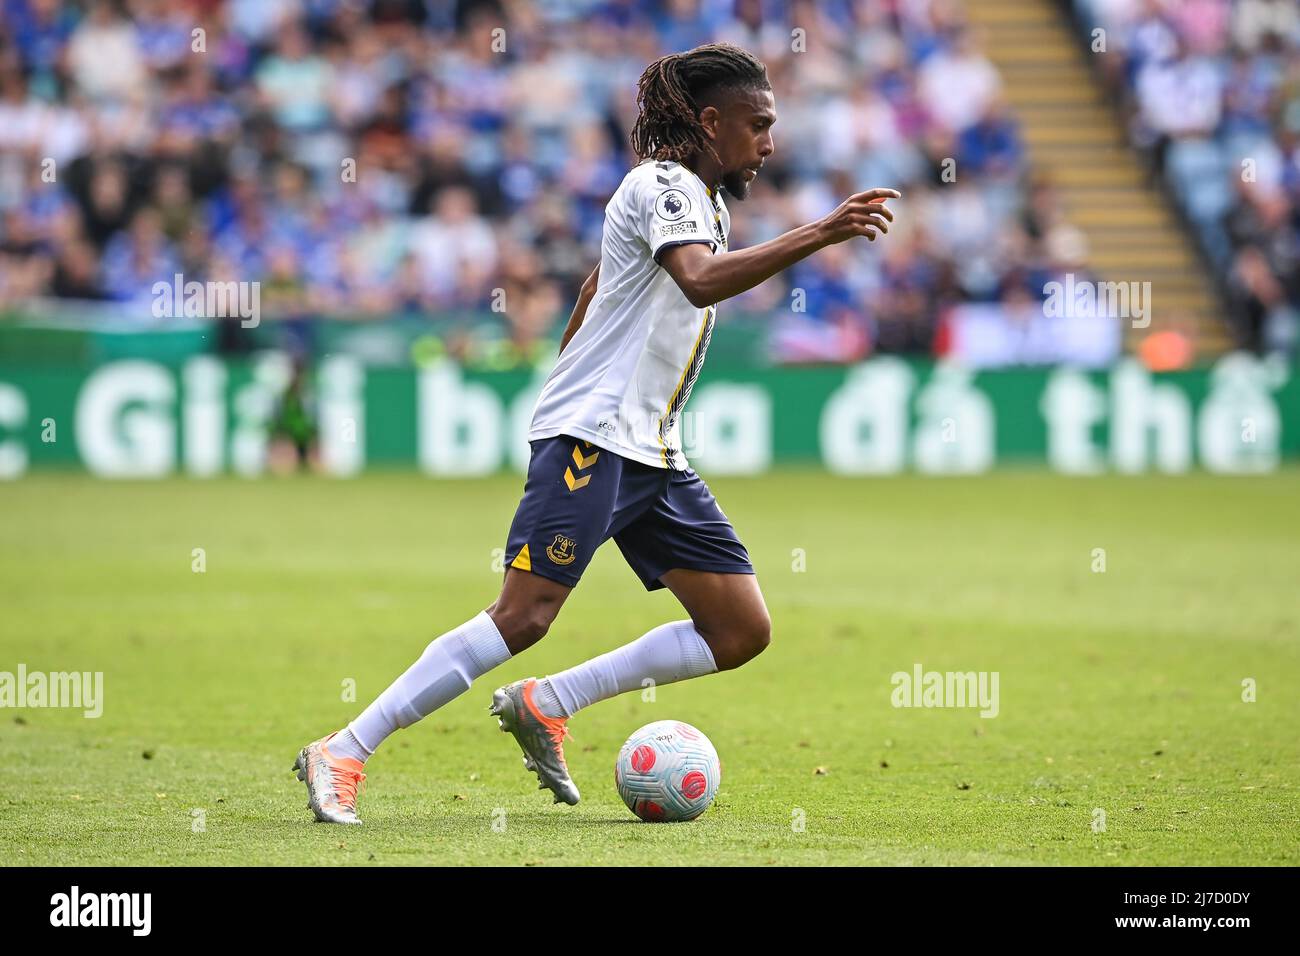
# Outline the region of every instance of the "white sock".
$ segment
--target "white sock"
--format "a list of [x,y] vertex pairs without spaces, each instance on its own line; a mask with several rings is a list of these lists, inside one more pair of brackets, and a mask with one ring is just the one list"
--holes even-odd
[[691,621],[676,621],[656,627],[633,642],[539,681],[538,705],[547,715],[570,717],[579,710],[599,701],[645,686],[646,679],[652,680],[656,685],[667,684],[716,672],[717,668],[711,651]]
[[352,732],[350,727],[346,727],[330,739],[326,746],[329,754],[335,757],[354,759],[364,763],[373,753],[367,750],[360,743]]
[[510,658],[511,654],[491,617],[484,611],[471,620],[433,640],[418,660],[385,690],[346,729],[361,749],[361,755],[351,749],[344,734],[337,735],[329,746],[331,753],[363,760],[374,752],[385,739],[399,728],[408,727],[465,692],[474,680]]

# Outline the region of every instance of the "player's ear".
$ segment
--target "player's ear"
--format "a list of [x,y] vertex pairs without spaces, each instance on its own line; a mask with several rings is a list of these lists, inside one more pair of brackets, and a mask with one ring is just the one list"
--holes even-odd
[[710,139],[716,139],[721,116],[717,108],[712,106],[707,106],[699,113],[699,120],[701,125]]

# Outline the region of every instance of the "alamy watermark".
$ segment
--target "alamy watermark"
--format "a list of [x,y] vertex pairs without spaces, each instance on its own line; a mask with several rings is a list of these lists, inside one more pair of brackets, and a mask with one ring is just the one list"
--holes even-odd
[[0,708],[63,708],[82,709],[85,718],[99,718],[103,710],[103,672],[29,672],[25,664],[20,663],[16,672],[0,671]]
[[916,663],[912,672],[899,671],[891,675],[891,684],[895,687],[890,697],[893,707],[956,708],[981,708],[980,717],[995,718],[999,712],[999,690],[1000,672],[973,671],[957,672],[924,671],[920,663]]
[[1073,273],[1066,273],[1064,282],[1052,281],[1045,283],[1043,309],[1045,316],[1051,318],[1097,317],[1102,318],[1131,319],[1133,328],[1146,329],[1151,323],[1151,281],[1101,282],[1076,279]]
[[183,274],[175,273],[171,283],[163,281],[155,282],[151,288],[153,298],[152,313],[155,318],[239,318],[242,328],[256,328],[260,323],[260,282],[256,281],[185,281]]
[[148,936],[151,931],[151,914],[152,894],[148,892],[95,893],[82,891],[74,884],[67,893],[56,893],[50,897],[51,910],[49,921],[52,927],[130,927],[134,936]]

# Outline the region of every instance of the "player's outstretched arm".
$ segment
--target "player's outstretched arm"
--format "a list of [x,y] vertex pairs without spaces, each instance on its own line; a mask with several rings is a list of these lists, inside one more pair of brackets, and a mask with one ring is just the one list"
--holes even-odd
[[693,306],[703,308],[744,292],[822,248],[860,235],[874,241],[877,234],[888,233],[888,222],[893,221],[894,215],[884,204],[884,200],[902,196],[894,189],[876,188],[851,196],[824,219],[797,228],[764,243],[742,250],[714,255],[701,243],[690,243],[672,247],[663,253],[660,264],[674,279]]
[[596,267],[580,289],[580,293],[566,328],[563,334],[560,349],[561,353],[580,327],[585,318],[586,311],[595,294],[598,285],[600,264],[598,262]]

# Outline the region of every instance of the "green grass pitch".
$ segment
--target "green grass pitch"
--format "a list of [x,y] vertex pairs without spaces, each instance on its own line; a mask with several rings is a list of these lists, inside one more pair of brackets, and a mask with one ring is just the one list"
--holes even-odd
[[[1269,478],[1065,478],[1031,470],[971,479],[845,479],[788,469],[760,479],[716,479],[712,486],[751,551],[775,621],[773,647],[741,670],[603,702],[573,719],[568,761],[585,798],[577,808],[552,805],[486,710],[495,685],[561,669],[682,615],[668,592],[644,593],[612,544],[605,546],[548,637],[427,720],[394,736],[370,763],[360,829],[314,824],[290,767],[299,746],[344,724],[439,634],[488,606],[500,582],[494,563],[523,483],[517,476],[458,482],[387,473],[350,481],[319,479],[105,482],[68,475],[34,475],[0,488],[0,669],[103,671],[105,708],[98,720],[57,709],[0,710],[0,864],[1073,864],[1300,864],[1300,498],[1293,469]],[[725,772],[716,804],[695,823],[656,826],[633,820],[614,791],[612,764],[622,740],[643,722],[679,718],[701,727],[719,748]],[[894,708],[890,676],[920,663],[926,670],[999,672],[1000,714],[987,720],[971,709]],[[192,571],[193,549],[204,548],[206,573]],[[1093,572],[1095,548],[1105,548],[1106,572]],[[1243,701],[1243,680],[1256,681],[1256,701]]]

